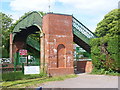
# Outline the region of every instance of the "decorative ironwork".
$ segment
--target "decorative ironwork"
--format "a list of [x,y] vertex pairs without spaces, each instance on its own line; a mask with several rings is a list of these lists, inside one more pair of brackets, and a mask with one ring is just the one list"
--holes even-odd
[[76,30],[80,32],[86,36],[88,38],[96,38],[96,35],[93,33],[86,27],[80,22],[75,18],[73,16],[73,31]]

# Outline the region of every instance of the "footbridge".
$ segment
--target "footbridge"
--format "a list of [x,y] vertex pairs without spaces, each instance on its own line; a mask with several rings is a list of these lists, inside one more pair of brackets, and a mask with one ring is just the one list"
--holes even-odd
[[[47,64],[46,66],[45,64],[41,65],[41,70],[47,68],[47,73],[48,73],[52,75],[67,74],[73,73],[73,41],[88,52],[90,52],[90,39],[92,38],[96,38],[96,35],[93,33],[84,25],[73,16],[72,15],[58,14],[52,13],[48,13],[45,15],[44,16],[39,12],[34,11],[27,15],[25,17],[18,21],[18,22],[15,26],[13,32],[11,36],[10,49],[11,47],[10,52],[11,58],[13,58],[13,63],[14,61],[13,55],[18,51],[18,50],[28,48],[26,47],[31,48],[37,51],[38,52],[40,52],[40,60],[41,64],[44,63],[48,63]],[[34,39],[29,36],[32,34],[40,34],[38,35],[40,39],[39,41]],[[63,71],[64,73],[60,72]]]

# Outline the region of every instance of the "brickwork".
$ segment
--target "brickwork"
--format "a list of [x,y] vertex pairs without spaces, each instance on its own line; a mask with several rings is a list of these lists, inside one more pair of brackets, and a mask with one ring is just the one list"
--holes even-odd
[[72,16],[64,15],[52,14],[48,14],[43,17],[43,33],[45,33],[45,63],[47,63],[47,73],[53,76],[57,75],[72,74],[74,72],[73,63],[73,41],[72,24]]
[[[40,66],[41,70],[45,71],[44,70],[51,76],[55,76],[68,74],[72,74],[74,73],[73,60],[73,39],[72,22],[72,17],[71,15],[67,15],[57,14],[50,13],[43,16],[42,27],[42,34],[40,40],[40,44],[41,50],[40,54],[41,68]],[[19,34],[14,37],[14,39],[13,41],[12,38],[12,33],[10,36],[10,57],[13,58],[13,54],[17,52],[17,51],[26,47],[26,43],[27,35],[25,33],[22,33],[23,35],[23,37],[19,35]],[[77,67],[78,71],[83,72],[91,72],[92,68],[92,62],[88,61],[81,61],[77,63]],[[33,33],[32,30],[35,31],[39,31],[34,29],[26,28],[31,30],[31,33]],[[14,62],[13,59],[12,62]],[[25,37],[24,34],[26,35]],[[28,33],[27,31],[26,33]],[[13,42],[14,40],[14,43]]]
[[92,67],[92,61],[77,61],[77,71],[81,73],[90,73],[91,72],[93,68]]
[[25,42],[19,41],[17,41],[12,44],[10,44],[10,53],[11,51],[10,56],[11,60],[12,58],[12,63],[14,63],[14,58],[13,60],[14,56],[13,55],[21,49],[25,48],[25,44],[26,46]]

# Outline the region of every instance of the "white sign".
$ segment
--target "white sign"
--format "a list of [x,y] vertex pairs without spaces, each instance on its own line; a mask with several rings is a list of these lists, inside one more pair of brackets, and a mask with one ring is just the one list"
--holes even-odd
[[25,76],[27,74],[40,74],[40,66],[24,66],[24,72]]

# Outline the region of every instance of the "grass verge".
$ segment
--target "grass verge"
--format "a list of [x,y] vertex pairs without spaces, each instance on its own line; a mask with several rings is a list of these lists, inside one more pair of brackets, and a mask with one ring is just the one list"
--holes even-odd
[[74,74],[70,75],[68,75],[55,77],[47,78],[49,77],[38,78],[25,80],[21,80],[11,81],[6,81],[2,83],[2,87],[3,89],[4,90],[7,88],[22,88],[33,87],[33,88],[37,87],[37,84],[39,87],[39,84],[51,81],[59,81],[64,80],[68,78],[73,78],[78,76]]
[[46,76],[47,75],[41,72],[40,74],[37,74],[25,75],[21,72],[19,71],[15,72],[11,72],[3,73],[2,76],[2,80],[5,81],[9,81],[20,80],[25,79],[23,80],[28,79],[37,78],[41,78]]

